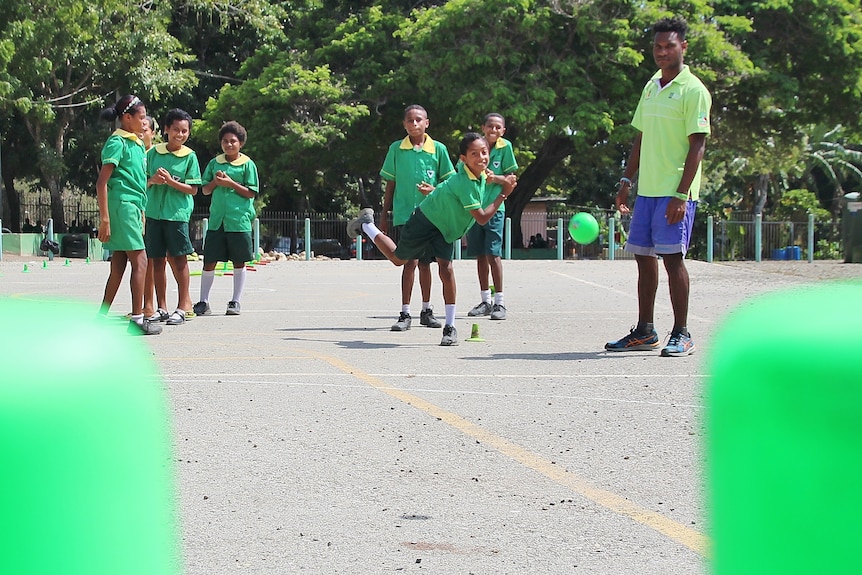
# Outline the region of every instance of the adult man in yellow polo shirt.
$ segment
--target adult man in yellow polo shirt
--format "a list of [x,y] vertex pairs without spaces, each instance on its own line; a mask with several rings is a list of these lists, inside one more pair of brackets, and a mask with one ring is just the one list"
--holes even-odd
[[638,196],[625,249],[635,254],[638,267],[638,323],[627,336],[605,345],[607,351],[630,351],[658,349],[659,339],[653,323],[656,294],[659,280],[657,256],[661,256],[667,273],[674,323],[669,339],[661,351],[662,356],[686,356],[696,349],[687,326],[690,281],[684,260],[690,241],[701,181],[701,162],[710,128],[709,117],[712,99],[705,86],[682,62],[687,46],[687,23],[681,17],[662,19],[654,25],[653,55],[659,70],[644,87],[632,123],[638,130],[616,197],[616,207],[623,213],[628,212],[627,200],[633,177],[638,174]]

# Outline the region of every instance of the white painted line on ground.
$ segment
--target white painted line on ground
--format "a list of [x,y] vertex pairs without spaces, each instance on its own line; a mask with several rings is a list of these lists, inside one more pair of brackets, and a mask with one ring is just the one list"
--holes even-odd
[[[665,407],[699,409],[703,406],[688,404],[600,397],[527,393],[507,392],[489,392],[459,389],[449,390],[422,388],[407,388],[380,386],[379,390],[395,392],[428,393],[454,395],[468,395],[508,397],[512,399],[532,399],[579,400],[587,402],[594,402],[647,405]],[[336,388],[353,389],[367,389],[366,385],[359,385],[272,380],[226,379],[221,377],[218,381],[219,384],[273,385],[282,385],[301,387],[316,387],[332,389]],[[173,383],[184,383],[188,381],[189,377],[169,377],[164,380]],[[333,374],[320,374],[321,377],[331,377]]]

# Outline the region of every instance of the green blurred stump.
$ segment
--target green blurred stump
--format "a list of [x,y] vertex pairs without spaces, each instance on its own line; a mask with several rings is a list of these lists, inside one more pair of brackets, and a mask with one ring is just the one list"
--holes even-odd
[[125,325],[97,318],[96,305],[0,299],[2,326],[0,337],[0,478],[0,573],[14,575],[171,575],[181,572],[170,438],[166,399],[145,341],[125,334]]
[[707,367],[711,377],[707,393],[707,463],[714,551],[713,573],[720,575],[862,574],[860,546],[862,502],[862,282],[822,284],[761,296],[743,305],[728,317],[715,336]]

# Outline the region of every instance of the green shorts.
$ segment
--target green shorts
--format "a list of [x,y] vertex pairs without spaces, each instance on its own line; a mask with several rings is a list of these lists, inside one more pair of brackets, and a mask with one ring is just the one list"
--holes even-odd
[[205,240],[204,251],[204,264],[230,261],[235,263],[240,262],[244,263],[253,260],[252,236],[251,232],[225,232],[223,226],[215,230],[208,230]]
[[159,258],[183,256],[193,253],[194,249],[189,238],[189,227],[187,222],[164,220],[148,218],[146,224],[145,244],[148,258]]
[[395,251],[395,256],[403,260],[419,259],[424,262],[433,261],[434,258],[450,261],[454,259],[454,244],[446,241],[439,229],[417,208],[410,217],[401,231],[401,236]]
[[143,212],[136,204],[124,201],[115,203],[109,203],[108,210],[110,221],[111,234],[108,242],[103,244],[104,248],[114,251],[135,251],[145,249],[144,236]]
[[[437,260],[434,255],[431,251],[427,251],[423,255],[419,257],[413,259],[418,259],[420,263],[425,264],[429,264],[433,263]],[[396,245],[399,245],[404,232],[405,225],[394,226],[394,234],[392,238],[396,243]]]
[[469,229],[466,235],[467,241],[467,256],[474,257],[485,255],[498,257],[502,257],[502,246],[505,212],[497,211],[486,224],[482,225],[476,223]]

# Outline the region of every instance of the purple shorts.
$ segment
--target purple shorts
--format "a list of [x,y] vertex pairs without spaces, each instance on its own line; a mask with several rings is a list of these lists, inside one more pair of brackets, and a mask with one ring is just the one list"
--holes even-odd
[[697,205],[697,201],[687,200],[684,218],[678,223],[673,225],[667,225],[665,214],[670,197],[650,197],[638,196],[635,203],[625,250],[636,255],[652,256],[681,253],[685,256],[689,246]]

